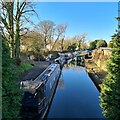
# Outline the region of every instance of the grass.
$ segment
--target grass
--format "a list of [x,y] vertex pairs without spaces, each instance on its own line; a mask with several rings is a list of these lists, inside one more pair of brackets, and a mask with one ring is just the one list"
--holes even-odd
[[17,74],[20,74],[32,69],[33,67],[31,64],[27,63],[21,63],[20,67],[19,65],[17,69]]

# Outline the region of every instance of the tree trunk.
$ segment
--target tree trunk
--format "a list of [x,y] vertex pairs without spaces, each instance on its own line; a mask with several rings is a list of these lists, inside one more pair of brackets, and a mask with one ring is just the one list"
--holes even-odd
[[54,48],[56,43],[59,39],[59,36],[58,36],[55,41],[52,47],[51,52]]
[[78,46],[79,51],[81,48],[81,41],[79,41]]
[[11,56],[13,59],[15,55],[14,42],[14,29],[13,16],[14,2],[9,2],[6,4],[7,6],[8,22],[9,32],[9,38],[10,44],[11,46],[10,45],[11,49]]
[[16,27],[15,40],[15,44],[16,42],[15,47],[15,58],[20,58],[20,31],[19,20],[20,22],[19,17],[16,22]]
[[44,42],[44,47],[46,50],[47,40],[46,42],[46,37],[45,35]]
[[19,59],[20,57],[20,19],[21,15],[19,5],[20,4],[19,0],[17,0],[17,6],[16,19],[16,25],[15,38],[15,58]]
[[63,51],[64,45],[63,47],[64,37],[61,42],[61,49],[62,53]]

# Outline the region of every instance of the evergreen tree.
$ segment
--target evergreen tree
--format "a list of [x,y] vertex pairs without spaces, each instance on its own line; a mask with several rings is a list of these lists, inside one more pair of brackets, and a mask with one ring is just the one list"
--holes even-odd
[[13,68],[13,66],[10,56],[9,48],[6,43],[5,40],[2,40],[2,118],[5,119],[11,119],[15,118],[17,119],[19,115],[20,105],[20,91],[19,86],[15,80],[16,80],[16,74]]
[[112,51],[112,55],[110,60],[108,64],[108,74],[104,81],[103,82],[101,86],[100,103],[101,106],[103,110],[104,115],[110,120],[120,120],[120,39],[119,26],[118,28],[118,33],[114,35],[113,47]]

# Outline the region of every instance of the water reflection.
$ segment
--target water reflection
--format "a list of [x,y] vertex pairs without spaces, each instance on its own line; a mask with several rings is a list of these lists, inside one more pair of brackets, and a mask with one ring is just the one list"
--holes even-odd
[[102,111],[99,105],[99,100],[98,95],[99,97],[99,93],[98,91],[94,85],[91,80],[86,73],[86,69],[85,68],[81,66],[77,66],[76,62],[73,62],[66,64],[63,69],[61,78],[60,79],[59,83],[50,108],[47,118],[104,118],[103,114],[102,116]]
[[60,76],[58,84],[57,89],[64,89],[64,84],[63,75],[61,73],[61,76]]

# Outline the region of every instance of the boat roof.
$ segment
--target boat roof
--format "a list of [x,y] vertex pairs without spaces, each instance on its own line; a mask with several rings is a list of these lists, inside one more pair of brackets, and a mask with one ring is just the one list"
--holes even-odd
[[21,85],[20,85],[23,90],[26,91],[30,91],[28,92],[34,93],[36,90],[37,89],[43,84],[44,84],[45,81],[49,79],[46,79],[50,76],[51,76],[52,73],[58,65],[58,64],[55,63],[50,65],[33,81],[32,80],[22,81],[21,80]]
[[52,75],[51,74],[59,64],[55,63],[54,63],[50,65],[34,80],[36,81],[41,81],[39,80],[44,81],[48,76]]

